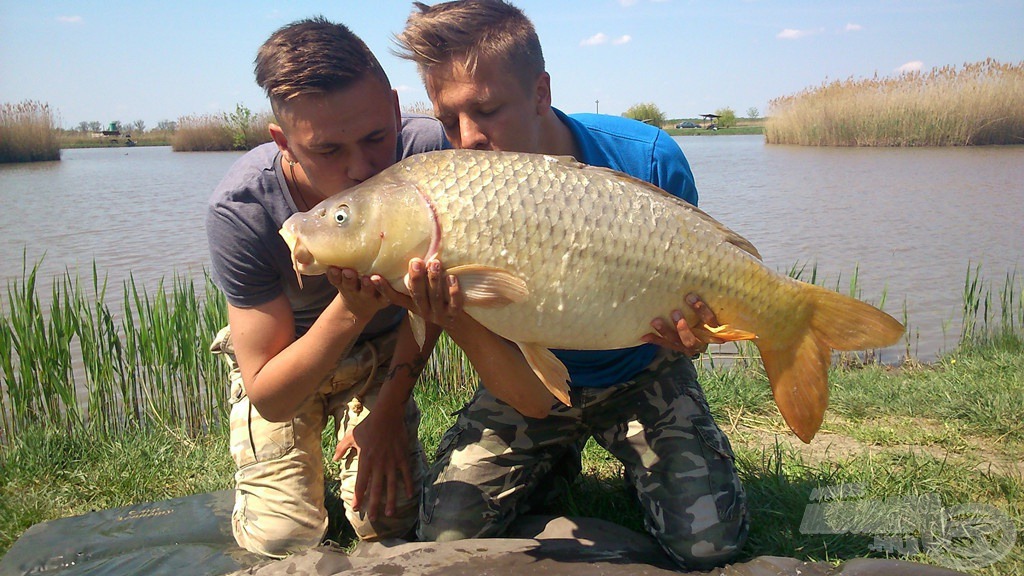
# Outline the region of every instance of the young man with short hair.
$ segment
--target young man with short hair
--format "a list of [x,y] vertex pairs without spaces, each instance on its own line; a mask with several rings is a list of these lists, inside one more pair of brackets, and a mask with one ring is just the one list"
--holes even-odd
[[[748,511],[729,442],[712,418],[690,357],[706,348],[677,316],[674,323],[656,318],[653,333],[635,348],[609,351],[554,351],[571,375],[571,408],[553,401],[546,419],[525,416],[484,388],[480,388],[442,440],[425,488],[418,535],[426,541],[498,536],[526,509],[553,472],[564,466],[578,470],[579,449],[591,436],[624,464],[626,476],[644,510],[646,527],[679,564],[690,569],[722,564],[735,556],[748,535]],[[437,115],[454,147],[570,155],[584,163],[616,169],[652,183],[696,205],[697,193],[689,166],[678,145],[660,129],[622,118],[589,114],[566,115],[551,106],[550,81],[534,26],[519,9],[501,0],[458,0],[429,7],[419,3],[398,38],[402,56],[416,62]],[[431,301],[457,309],[447,311],[449,333],[462,346],[459,327],[473,323],[455,314],[462,302]],[[421,292],[443,282],[439,262],[428,263],[429,283],[419,278]],[[714,314],[695,297],[687,300],[707,323],[714,324]],[[492,365],[473,361],[485,382]],[[498,347],[479,334],[469,345]],[[536,378],[524,377],[523,386],[534,390]],[[434,318],[444,324],[443,313]]]
[[229,329],[221,330],[211,349],[224,355],[231,369],[231,452],[237,466],[232,532],[241,547],[274,558],[319,544],[328,528],[321,435],[330,415],[340,439],[360,423],[363,434],[375,438],[369,457],[384,462],[394,472],[387,487],[372,494],[354,493],[358,459],[355,450],[336,455],[341,462],[341,494],[349,521],[361,539],[406,536],[415,524],[425,461],[417,438],[419,412],[409,393],[440,330],[430,328],[426,353],[419,352],[402,308],[391,306],[368,279],[334,268],[324,276],[303,278],[301,287],[292,268],[289,250],[277,230],[292,213],[309,210],[322,200],[371,177],[409,154],[447,147],[440,125],[431,117],[402,116],[397,95],[373,53],[347,27],[316,17],[279,28],[260,48],[255,63],[256,80],[269,97],[277,123],[268,126],[274,142],[253,149],[236,162],[211,196],[206,221],[214,281],[228,300]]

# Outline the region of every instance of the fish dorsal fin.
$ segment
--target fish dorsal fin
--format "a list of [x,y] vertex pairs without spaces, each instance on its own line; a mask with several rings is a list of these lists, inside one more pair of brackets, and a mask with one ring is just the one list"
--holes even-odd
[[[692,212],[709,225],[724,235],[726,241],[761,261],[761,256],[753,244],[700,209],[686,201],[665,191],[651,183],[632,176],[606,167],[588,166],[584,165],[583,169],[601,174],[606,177],[628,181],[633,184],[646,189],[657,195],[661,195]],[[558,157],[562,158],[572,158],[570,157]]]
[[496,308],[524,301],[529,295],[529,290],[525,281],[509,272],[498,268],[480,265],[462,265],[448,269],[447,273],[457,277],[467,305],[488,308]]
[[530,367],[552,395],[566,406],[571,406],[571,400],[569,394],[569,374],[563,363],[547,348],[538,345],[516,342]]
[[568,168],[575,169],[585,168],[589,166],[580,162],[574,156],[568,155],[545,155],[545,158],[549,161],[554,162]]

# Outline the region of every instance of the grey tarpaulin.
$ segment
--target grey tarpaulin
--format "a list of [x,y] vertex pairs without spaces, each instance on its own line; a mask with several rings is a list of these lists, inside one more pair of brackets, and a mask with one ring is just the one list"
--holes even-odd
[[75,576],[119,576],[141,574],[156,576],[215,575],[229,573],[266,560],[238,548],[230,532],[230,516],[233,503],[233,491],[217,492],[94,512],[83,515],[39,523],[28,529],[0,560],[0,576],[44,575]]
[[[40,523],[30,528],[0,560],[0,576],[115,576],[136,575],[159,576],[209,576],[225,574],[268,576],[349,576],[389,574],[407,576],[477,576],[533,573],[563,576],[666,576],[678,573],[651,538],[606,521],[584,518],[525,516],[514,526],[508,538],[467,540],[441,543],[412,543],[396,540],[379,543],[360,543],[350,556],[334,546],[322,546],[275,562],[238,549],[230,533],[232,492],[225,491],[109,510]],[[893,560],[854,559],[838,567],[827,563],[805,562],[790,558],[760,557],[701,575],[713,576],[952,576],[961,572]]]

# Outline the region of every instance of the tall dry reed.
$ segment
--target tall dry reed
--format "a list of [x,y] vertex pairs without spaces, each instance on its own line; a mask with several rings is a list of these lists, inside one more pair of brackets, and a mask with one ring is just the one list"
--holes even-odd
[[268,124],[274,121],[272,113],[268,112],[253,113],[239,104],[234,112],[227,114],[188,115],[178,119],[177,128],[171,139],[171,143],[173,151],[215,151],[248,150],[271,140],[267,128]]
[[966,64],[962,67],[948,66],[925,73],[913,72],[891,77],[834,81],[771,101],[765,133],[767,143],[833,146],[947,146],[1009,144],[1024,144],[1024,63],[1006,64],[989,59],[982,62]]
[[17,104],[6,103],[0,106],[0,163],[20,162],[60,160],[60,145],[58,133],[59,121],[57,115],[48,104],[27,100]]
[[227,125],[219,116],[207,114],[205,115],[190,115],[179,118],[177,124],[177,128],[171,140],[173,151],[221,151],[232,150],[232,135]]

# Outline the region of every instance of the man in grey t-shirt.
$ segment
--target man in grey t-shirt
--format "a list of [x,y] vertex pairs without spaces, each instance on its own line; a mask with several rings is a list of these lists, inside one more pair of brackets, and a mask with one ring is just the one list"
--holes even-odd
[[[336,454],[341,463],[341,496],[356,534],[365,539],[405,536],[416,521],[424,458],[417,439],[419,412],[409,394],[440,330],[431,326],[423,354],[417,346],[401,309],[389,305],[370,281],[349,270],[330,269],[326,276],[306,278],[300,289],[291,265],[288,248],[277,232],[285,219],[296,211],[307,211],[324,199],[373,176],[408,154],[447,147],[439,122],[427,117],[402,117],[397,96],[374,55],[347,27],[318,18],[293,23],[275,32],[257,52],[256,82],[266,91],[278,123],[268,126],[274,141],[250,151],[234,165],[209,200],[207,228],[214,280],[228,300],[229,327],[220,333],[211,348],[225,356],[231,369],[231,452],[237,466],[232,532],[241,547],[275,558],[319,544],[326,532],[321,435],[329,416],[333,416],[339,440],[360,423],[362,436],[373,438],[373,445]],[[390,482],[374,481],[368,494],[357,493],[355,481],[357,458],[371,458],[399,477]]]

